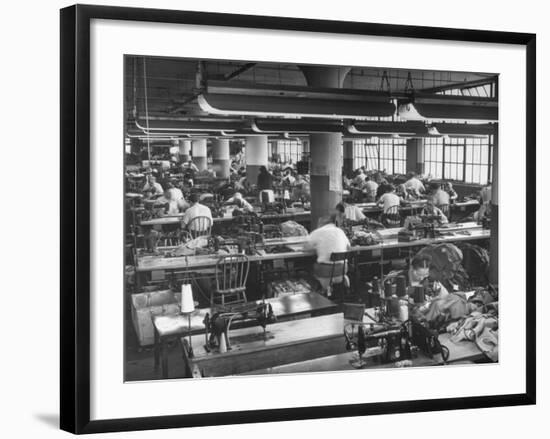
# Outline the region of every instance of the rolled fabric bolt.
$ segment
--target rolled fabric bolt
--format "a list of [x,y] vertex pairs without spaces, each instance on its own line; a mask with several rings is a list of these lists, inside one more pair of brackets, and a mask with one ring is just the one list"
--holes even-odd
[[388,310],[391,317],[394,317],[399,318],[400,312],[400,302],[398,298],[394,297],[392,297],[388,302]]
[[414,292],[414,302],[417,303],[424,303],[425,301],[425,290],[423,286],[416,286]]
[[192,289],[190,284],[182,284],[181,293],[181,313],[189,313],[194,311],[195,307],[192,293]]
[[396,294],[398,297],[402,297],[406,295],[407,294],[406,287],[406,281],[404,276],[397,276],[396,279]]
[[409,315],[408,302],[405,300],[399,300],[399,320],[403,322],[407,321],[409,319]]
[[221,333],[219,337],[219,351],[220,353],[224,353],[227,352],[227,347],[226,338],[224,333]]

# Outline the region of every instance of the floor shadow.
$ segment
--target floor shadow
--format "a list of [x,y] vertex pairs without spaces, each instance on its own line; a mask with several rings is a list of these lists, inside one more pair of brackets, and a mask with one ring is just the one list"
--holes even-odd
[[57,414],[35,414],[34,417],[46,425],[57,430],[58,428],[59,430],[59,415]]

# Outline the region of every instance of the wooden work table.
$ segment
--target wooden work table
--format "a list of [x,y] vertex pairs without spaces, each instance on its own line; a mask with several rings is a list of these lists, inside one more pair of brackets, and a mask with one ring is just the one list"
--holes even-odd
[[[146,220],[140,222],[140,226],[160,226],[180,224],[184,213],[172,214],[157,218]],[[259,218],[263,220],[286,219],[298,218],[299,219],[307,219],[311,216],[311,211],[299,210],[289,211],[278,214],[259,214]],[[219,217],[213,218],[213,224],[219,223],[230,222],[239,217],[228,216],[223,217]]]
[[[357,353],[345,351],[344,325],[352,321],[345,320],[342,313],[285,322],[269,325],[265,338],[260,328],[247,328],[232,330],[230,335],[232,350],[224,353],[206,351],[204,347],[204,336],[192,336],[194,356],[189,358],[184,349],[184,361],[186,365],[186,377],[211,377],[243,374],[248,375],[266,374],[356,370],[349,362],[357,357]],[[439,341],[449,349],[449,357],[446,363],[469,362],[482,359],[483,355],[473,342],[464,340],[456,343],[452,342],[449,334],[440,334]],[[431,358],[420,351],[417,357],[412,360],[412,367],[443,365],[440,354]],[[376,360],[368,358],[366,368],[389,368],[396,367],[395,363],[382,364]],[[372,315],[373,309],[366,311],[363,321],[370,321],[368,314]],[[184,346],[188,346],[188,339],[184,338]]]
[[[166,315],[153,317],[153,325],[155,336],[154,354],[155,358],[155,370],[162,364],[162,378],[168,377],[168,362],[165,344],[169,341],[189,333],[189,326],[191,330],[191,334],[204,334],[205,329],[204,321],[206,314],[211,314],[210,308],[197,309],[190,317],[181,315]],[[309,317],[336,311],[337,305],[327,298],[315,292],[309,293],[300,293],[267,299],[264,302],[271,304],[276,321],[283,321],[300,317]],[[255,321],[251,319],[244,322],[238,322],[232,326],[236,328],[244,326],[254,326],[256,331],[261,331]],[[264,301],[259,300],[255,302],[259,305]],[[204,335],[201,335],[201,340],[204,345]]]
[[[232,349],[224,353],[206,351],[204,345],[204,336],[197,335],[192,337],[193,357],[189,357],[184,348],[184,361],[186,365],[186,377],[212,377],[242,374],[253,370],[285,364],[309,360],[324,356],[339,354],[345,352],[345,344],[343,334],[344,318],[342,313],[289,321],[268,325],[265,335],[260,327],[238,329],[230,331],[230,337]],[[184,338],[182,343],[187,348],[188,339]]]
[[[312,212],[305,210],[294,210],[288,209],[286,212],[278,214],[259,214],[260,218],[264,220],[285,219],[291,219],[306,220],[310,218]],[[175,225],[180,223],[184,213],[178,213],[139,222],[141,226],[156,226]],[[479,202],[476,200],[468,200],[451,204],[450,208],[453,212],[458,211],[467,211],[471,209],[479,207]],[[370,203],[356,203],[355,206],[359,207],[365,215],[381,214],[382,208],[378,206],[375,201]],[[406,210],[418,209],[426,205],[427,201],[426,199],[405,202],[401,205],[401,209]],[[229,222],[236,218],[231,216],[221,217],[213,218],[213,224]]]
[[[350,365],[352,361],[357,359],[357,352],[353,351],[330,355],[292,363],[278,365],[272,367],[260,368],[244,373],[246,375],[277,374],[282,374],[312,372],[349,371],[359,370]],[[484,359],[484,355],[477,347],[474,342],[463,340],[459,342],[455,342],[451,341],[451,335],[447,333],[439,334],[439,339],[440,343],[449,349],[449,357],[445,364],[450,364],[462,362],[470,362]],[[418,356],[412,359],[412,367],[433,366],[444,365],[441,355],[437,354],[431,358],[422,352],[418,352]],[[381,363],[371,358],[366,358],[367,364],[363,369],[390,368],[396,368],[396,363]],[[364,318],[365,323],[372,321],[366,314],[373,315],[373,309],[368,309]]]
[[[450,224],[437,230],[447,234],[439,237],[406,242],[399,242],[396,235],[401,228],[391,229],[384,229],[380,231],[382,241],[377,244],[365,246],[352,246],[351,252],[382,251],[386,249],[424,246],[436,243],[449,242],[472,241],[490,238],[490,231],[474,223],[463,223],[455,225]],[[185,270],[211,268],[215,266],[219,258],[226,253],[204,255],[173,257],[151,256],[138,256],[136,272],[148,272],[158,270]],[[292,251],[277,253],[268,253],[263,249],[257,250],[256,254],[248,256],[250,262],[257,262],[296,258],[311,257],[315,256],[315,251],[306,249],[307,236],[270,239],[265,240],[266,247],[282,245],[288,247]]]
[[[358,370],[351,365],[351,362],[357,359],[357,352],[345,352],[343,353],[287,364],[249,371],[244,375],[282,374],[310,372],[353,371]],[[477,361],[484,358],[482,353],[472,341],[462,341],[454,344],[450,339],[449,334],[440,334],[439,339],[442,344],[449,348],[450,356],[446,364]],[[444,364],[439,353],[432,358],[421,352],[419,352],[417,357],[412,359],[412,367],[439,366]],[[367,366],[363,369],[392,368],[397,368],[396,363],[380,363],[370,358],[366,358]]]

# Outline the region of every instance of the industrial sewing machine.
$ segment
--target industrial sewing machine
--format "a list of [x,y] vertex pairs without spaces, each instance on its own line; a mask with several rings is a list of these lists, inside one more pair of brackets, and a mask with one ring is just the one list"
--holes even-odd
[[411,344],[407,327],[401,323],[397,324],[383,323],[368,323],[359,322],[347,324],[344,328],[344,334],[346,346],[346,350],[350,351],[357,350],[359,356],[357,360],[350,363],[355,368],[361,368],[365,367],[367,363],[364,359],[368,357],[378,357],[382,362],[387,363],[411,359]]
[[359,359],[349,362],[355,368],[362,368],[366,366],[365,358],[375,357],[384,363],[389,363],[413,359],[419,350],[431,359],[439,353],[444,364],[449,359],[449,349],[439,341],[438,332],[430,328],[428,323],[414,318],[405,322],[351,323],[345,326],[344,334],[347,351],[357,350]]
[[398,232],[398,242],[409,242],[429,238],[435,238],[435,228],[436,224],[439,225],[439,218],[436,216],[428,216],[416,217],[409,219],[407,225],[403,229]]
[[266,329],[268,323],[274,323],[276,320],[271,304],[265,302],[258,305],[255,301],[246,303],[235,305],[226,309],[214,312],[211,317],[208,312],[203,321],[205,328],[205,350],[209,352],[216,349],[221,353],[232,349],[230,338],[230,330],[232,323],[237,321],[256,320],[259,326],[263,328],[263,334],[264,340],[267,336]]

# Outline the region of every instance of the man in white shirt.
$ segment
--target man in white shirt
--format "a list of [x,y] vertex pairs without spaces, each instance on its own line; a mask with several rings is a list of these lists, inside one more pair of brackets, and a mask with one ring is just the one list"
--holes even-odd
[[377,204],[383,208],[383,213],[387,213],[390,208],[394,206],[399,206],[401,202],[401,198],[395,194],[395,190],[393,186],[389,186],[389,191],[383,194],[380,198]]
[[314,276],[320,283],[324,291],[330,296],[331,292],[329,288],[331,275],[333,275],[333,283],[350,282],[345,275],[347,268],[343,263],[337,263],[338,267],[333,268],[333,264],[330,259],[332,253],[345,252],[350,250],[351,246],[349,241],[343,230],[337,227],[334,223],[335,217],[323,217],[319,219],[318,228],[310,233],[308,240],[305,245],[305,249],[315,249],[317,256],[317,260],[314,266],[313,272]]
[[425,192],[425,188],[422,182],[417,178],[416,178],[415,174],[411,172],[406,175],[410,178],[403,184],[405,184],[405,188],[408,190],[413,190],[418,197],[420,194]]
[[306,248],[315,250],[317,255],[317,263],[331,264],[330,257],[333,252],[344,252],[350,250],[350,243],[344,232],[334,224],[334,219],[330,217],[323,217],[319,219],[318,228],[311,232],[306,243]]
[[190,230],[197,231],[201,231],[206,230],[207,225],[197,226],[196,222],[195,224],[190,224],[194,218],[203,216],[209,218],[210,222],[209,226],[211,226],[213,222],[212,216],[210,208],[206,206],[199,203],[199,194],[194,193],[189,196],[189,200],[191,205],[185,212],[184,216],[182,218],[182,223]]

